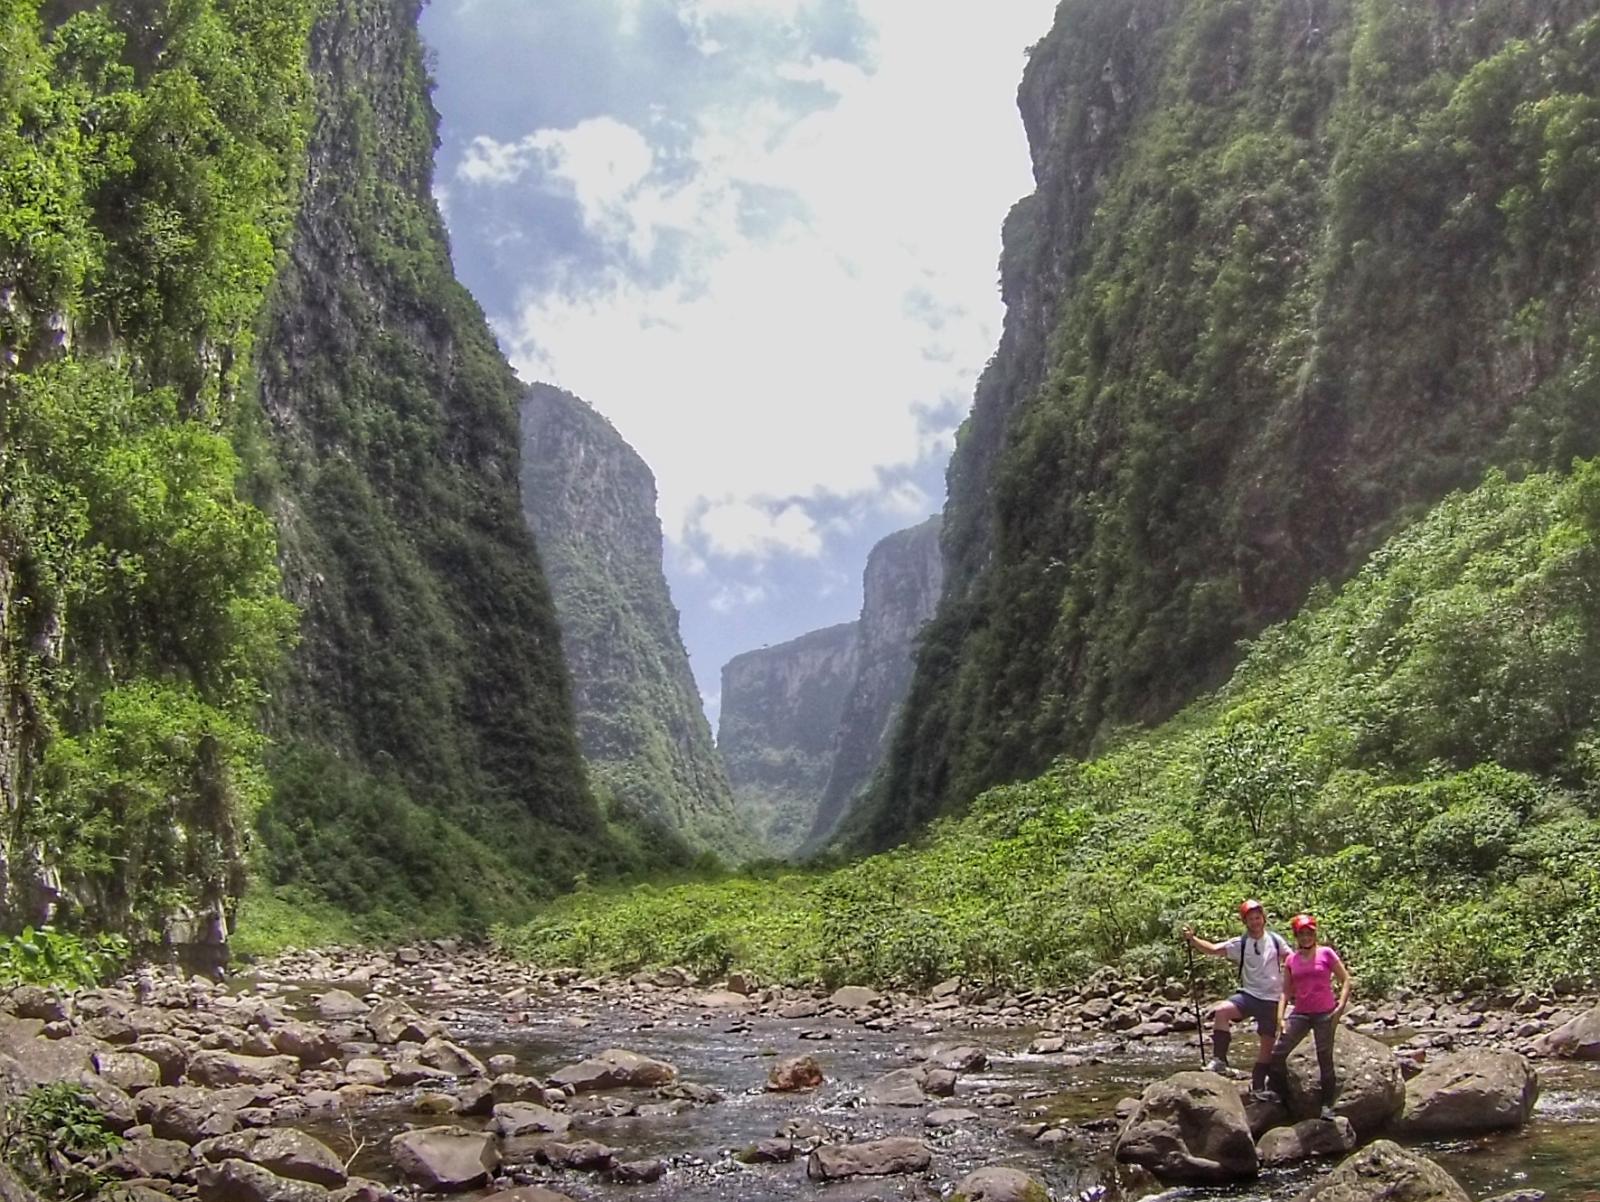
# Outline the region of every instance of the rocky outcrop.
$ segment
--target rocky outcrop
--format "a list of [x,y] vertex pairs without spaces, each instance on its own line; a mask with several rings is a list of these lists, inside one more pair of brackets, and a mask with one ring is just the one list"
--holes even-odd
[[740,810],[768,846],[781,853],[796,849],[811,829],[831,770],[836,733],[858,666],[859,624],[847,623],[811,632],[789,642],[739,655],[722,667],[721,704],[717,744]]
[[1389,1140],[1378,1140],[1340,1163],[1331,1173],[1297,1195],[1293,1202],[1470,1202],[1470,1195],[1444,1170],[1426,1157],[1403,1148]]
[[593,777],[626,816],[668,844],[680,842],[688,852],[753,850],[736,814],[728,781],[715,749],[683,643],[662,565],[662,532],[656,512],[656,486],[651,470],[608,421],[575,395],[536,383],[525,391],[521,405],[523,513],[538,543],[559,617],[566,660],[571,674],[580,743]]
[[863,576],[863,605],[857,625],[857,668],[841,713],[828,777],[805,846],[816,849],[831,836],[854,799],[881,762],[912,676],[916,638],[935,611],[941,591],[943,576],[939,537],[942,520],[936,516],[915,527],[887,536],[872,547]]
[[1165,1181],[1216,1183],[1252,1178],[1259,1172],[1258,1154],[1238,1092],[1226,1078],[1207,1072],[1182,1072],[1148,1086],[1115,1142],[1115,1159],[1147,1168]]
[[1427,1063],[1419,1074],[1406,1083],[1404,1108],[1399,1121],[1399,1131],[1408,1136],[1462,1136],[1519,1127],[1527,1122],[1538,1095],[1538,1076],[1527,1059],[1514,1051],[1483,1048],[1456,1052]]
[[[1434,4],[1391,18],[1388,8],[1314,1],[1216,10],[1175,0],[1063,0],[1051,31],[1032,49],[1018,94],[1037,188],[1006,217],[1000,265],[1006,322],[950,461],[944,523],[946,593],[926,635],[887,771],[853,837],[869,848],[891,845],[995,783],[1035,776],[1060,754],[1081,755],[1114,728],[1160,720],[1225,678],[1241,640],[1296,611],[1316,582],[1348,576],[1399,522],[1496,467],[1561,469],[1600,446],[1600,425],[1569,379],[1592,371],[1599,238],[1587,194],[1540,191],[1541,163],[1566,160],[1557,143],[1523,137],[1514,114],[1590,93],[1582,6],[1508,0],[1485,22],[1474,5]],[[1484,64],[1519,64],[1492,106],[1478,89]]]
[[[1391,1049],[1378,1040],[1344,1026],[1337,1031],[1333,1048],[1338,1091],[1335,1113],[1348,1120],[1362,1139],[1369,1138],[1386,1128],[1400,1114],[1406,1098],[1406,1086]],[[1292,1053],[1288,1061],[1289,1109],[1294,1119],[1310,1119],[1318,1114],[1321,1104],[1319,1073],[1312,1039],[1308,1038]]]

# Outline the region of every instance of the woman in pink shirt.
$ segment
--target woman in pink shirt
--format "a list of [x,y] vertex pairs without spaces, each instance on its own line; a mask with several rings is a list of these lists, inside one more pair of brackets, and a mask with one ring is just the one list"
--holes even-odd
[[[1273,1050],[1269,1078],[1281,1101],[1288,1102],[1287,1057],[1309,1032],[1314,1034],[1321,1084],[1321,1119],[1332,1120],[1336,1083],[1333,1053],[1334,1032],[1346,1009],[1353,981],[1333,948],[1319,945],[1316,919],[1308,914],[1298,914],[1290,923],[1296,946],[1283,962],[1283,991],[1279,1001],[1279,1037]],[[1336,1001],[1332,985],[1336,979],[1341,987]],[[1292,1002],[1293,1010],[1285,1022],[1284,1012]]]

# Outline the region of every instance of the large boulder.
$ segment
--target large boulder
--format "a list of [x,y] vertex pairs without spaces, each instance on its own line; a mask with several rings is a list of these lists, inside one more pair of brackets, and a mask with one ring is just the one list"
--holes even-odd
[[1220,1075],[1207,1072],[1181,1072],[1148,1086],[1117,1138],[1113,1151],[1117,1160],[1146,1167],[1163,1180],[1190,1182],[1227,1182],[1255,1177],[1259,1169],[1257,1153],[1240,1095],[1232,1083]]
[[623,1087],[647,1087],[663,1085],[675,1079],[676,1069],[668,1063],[621,1049],[608,1049],[595,1057],[558,1070],[549,1077],[549,1082],[559,1088],[569,1088],[574,1094]]
[[[1393,1052],[1387,1045],[1342,1025],[1335,1034],[1334,1055],[1338,1086],[1335,1114],[1348,1119],[1362,1140],[1384,1130],[1400,1113],[1406,1100],[1405,1084]],[[1296,1121],[1317,1116],[1321,1107],[1320,1074],[1315,1054],[1313,1037],[1309,1036],[1294,1051],[1288,1061],[1289,1111]]]
[[235,1159],[258,1165],[279,1176],[329,1187],[342,1186],[348,1178],[343,1163],[325,1144],[302,1132],[288,1129],[259,1128],[239,1131],[206,1140],[196,1145],[195,1151],[208,1161],[215,1163]]
[[163,1086],[140,1091],[135,1100],[138,1121],[150,1126],[155,1136],[193,1144],[203,1139],[228,1133],[238,1128],[239,1121],[233,1107],[219,1106],[212,1092],[189,1086]]
[[1293,1202],[1471,1202],[1470,1197],[1460,1185],[1435,1163],[1388,1140],[1378,1140],[1347,1158],[1330,1173],[1297,1195]]
[[846,1010],[858,1010],[874,1006],[882,999],[882,995],[869,987],[861,986],[844,986],[835,990],[828,1000],[831,1005]]
[[425,1042],[416,1055],[416,1060],[423,1065],[457,1077],[474,1077],[484,1075],[484,1065],[475,1055],[456,1044],[441,1037],[434,1037]]
[[1022,1170],[1004,1167],[984,1167],[971,1172],[957,1183],[948,1202],[1048,1202],[1049,1194],[1043,1184]]
[[602,1050],[597,1059],[617,1066],[626,1073],[624,1084],[631,1087],[645,1088],[663,1086],[673,1081],[677,1075],[677,1069],[669,1063],[623,1049]]
[[390,1141],[390,1151],[395,1164],[408,1179],[425,1190],[439,1192],[461,1192],[483,1184],[499,1165],[500,1157],[493,1135],[454,1127],[431,1127],[399,1133]]
[[1342,1155],[1352,1150],[1358,1142],[1354,1129],[1347,1119],[1341,1117],[1334,1120],[1308,1119],[1292,1125],[1272,1128],[1259,1138],[1257,1146],[1259,1160],[1263,1167],[1279,1167],[1312,1158]]
[[880,1176],[924,1171],[931,1165],[930,1149],[919,1140],[903,1137],[893,1137],[879,1140],[845,1144],[824,1144],[812,1150],[807,1163],[807,1176],[814,1180],[829,1181],[858,1176]]
[[1400,1131],[1409,1136],[1464,1135],[1523,1126],[1531,1113],[1538,1094],[1538,1076],[1526,1058],[1514,1051],[1477,1048],[1446,1055],[1429,1063],[1406,1084],[1404,1108],[1400,1118]]
[[306,1067],[317,1065],[338,1057],[340,1050],[339,1042],[326,1029],[306,1023],[287,1021],[274,1027],[270,1034],[271,1043],[276,1052],[293,1057]]
[[559,1137],[566,1134],[573,1120],[568,1116],[533,1103],[502,1103],[494,1106],[492,1128],[502,1136],[512,1138],[533,1134],[547,1134]]
[[205,1050],[195,1054],[188,1063],[187,1076],[190,1083],[215,1088],[237,1085],[257,1085],[273,1082],[285,1082],[293,1080],[299,1063],[294,1057],[282,1055],[268,1056],[252,1056],[216,1050]]
[[1584,1060],[1600,1060],[1600,1005],[1575,1017],[1542,1037],[1537,1049],[1547,1055]]
[[766,1090],[778,1092],[792,1092],[812,1089],[821,1085],[825,1078],[821,1066],[814,1057],[806,1055],[787,1058],[778,1062],[769,1070]]
[[927,1096],[922,1088],[923,1074],[911,1069],[898,1069],[879,1077],[865,1085],[862,1098],[868,1105],[883,1106],[923,1106],[927,1101]]
[[280,1177],[262,1167],[239,1159],[230,1159],[207,1167],[196,1173],[200,1202],[329,1202],[331,1196],[325,1187],[308,1182]]

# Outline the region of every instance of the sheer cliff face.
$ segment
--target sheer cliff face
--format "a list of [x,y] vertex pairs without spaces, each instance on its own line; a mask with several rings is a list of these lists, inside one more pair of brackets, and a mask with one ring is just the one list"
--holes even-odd
[[808,835],[831,770],[836,732],[858,668],[858,623],[847,623],[809,633],[789,642],[736,656],[723,667],[718,745],[737,803],[764,842],[780,855],[796,850]]
[[588,787],[578,746],[556,615],[521,509],[518,483],[520,385],[500,355],[478,307],[452,277],[445,232],[430,193],[435,126],[415,23],[419,0],[336,0],[314,31],[311,68],[318,84],[316,120],[290,260],[281,272],[260,359],[262,427],[275,464],[257,483],[278,522],[287,587],[304,614],[292,673],[275,692],[276,794],[261,823],[274,878],[303,882],[353,908],[424,909],[433,919],[491,915],[498,904],[563,885],[575,872],[617,862],[618,854]]
[[863,606],[858,626],[855,676],[843,705],[834,744],[833,760],[806,845],[814,848],[830,837],[848,807],[880,763],[912,675],[916,637],[933,614],[941,592],[943,578],[939,520],[937,516],[916,527],[887,536],[871,550],[864,574]]
[[656,513],[656,484],[648,467],[608,422],[575,395],[537,383],[526,390],[521,409],[523,512],[538,542],[559,615],[566,660],[571,673],[580,741],[595,784],[609,794],[619,816],[689,851],[751,851],[705,719],[662,567],[662,533]]
[[946,595],[928,633],[884,773],[853,831],[866,846],[887,846],[993,783],[1037,773],[1057,754],[1087,752],[1109,729],[1163,717],[1227,673],[1239,639],[1296,610],[1317,580],[1343,578],[1394,525],[1491,468],[1560,467],[1600,446],[1600,235],[1593,201],[1600,184],[1593,112],[1600,69],[1600,23],[1592,3],[1333,0],[1063,0],[1053,30],[1032,52],[1019,95],[1038,187],[1006,220],[1002,266],[1007,323],[951,462],[945,523]]

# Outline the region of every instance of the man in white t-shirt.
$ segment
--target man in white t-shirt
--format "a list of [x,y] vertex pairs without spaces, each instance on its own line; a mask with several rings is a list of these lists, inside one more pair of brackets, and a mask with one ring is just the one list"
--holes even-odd
[[1213,1057],[1207,1067],[1210,1071],[1229,1074],[1228,1057],[1232,1024],[1247,1017],[1254,1019],[1260,1040],[1258,1056],[1252,1070],[1252,1091],[1265,1091],[1268,1081],[1268,1068],[1278,1027],[1277,1012],[1282,990],[1282,964],[1291,949],[1282,937],[1267,929],[1265,912],[1261,902],[1252,898],[1240,903],[1239,910],[1246,932],[1216,944],[1198,937],[1190,927],[1183,927],[1183,936],[1189,944],[1206,954],[1223,957],[1238,967],[1238,990],[1213,1009]]

